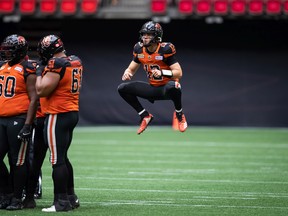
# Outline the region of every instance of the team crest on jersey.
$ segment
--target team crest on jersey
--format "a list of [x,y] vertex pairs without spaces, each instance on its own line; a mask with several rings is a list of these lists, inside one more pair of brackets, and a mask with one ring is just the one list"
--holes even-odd
[[155,59],[158,60],[163,60],[163,56],[155,56]]
[[22,72],[22,68],[17,66],[16,65],[15,70],[16,70],[20,72]]
[[138,58],[144,58],[144,54],[138,54]]

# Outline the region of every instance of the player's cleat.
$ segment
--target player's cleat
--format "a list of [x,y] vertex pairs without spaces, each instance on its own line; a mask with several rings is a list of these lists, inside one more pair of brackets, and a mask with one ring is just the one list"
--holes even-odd
[[42,209],[42,212],[53,212],[68,211],[72,210],[72,207],[69,201],[67,200],[56,200],[58,201],[54,201],[54,203],[51,207],[45,208]]
[[151,114],[147,115],[149,116],[144,117],[141,121],[140,127],[139,128],[137,132],[137,134],[141,134],[147,127],[151,122],[153,119],[153,115]]
[[12,195],[2,194],[0,194],[0,209],[6,209],[8,205],[9,206],[11,202]]
[[28,208],[32,209],[36,207],[36,203],[34,199],[35,198],[30,198],[26,197],[23,202],[23,206],[25,209]]
[[56,212],[56,210],[55,205],[50,206],[52,207],[47,208],[43,208],[42,211],[43,212]]
[[185,115],[182,113],[176,114],[175,110],[173,116],[173,128],[175,129],[177,123],[177,129],[181,132],[185,132],[188,126]]
[[6,210],[19,210],[23,209],[23,206],[22,199],[18,199],[14,197],[13,197],[9,206],[7,206]]
[[77,195],[73,194],[75,195],[68,195],[68,199],[72,207],[72,209],[76,209],[76,208],[80,207],[80,203],[78,198]]
[[188,126],[186,119],[184,114],[182,114],[182,119],[183,120],[179,121],[179,131],[181,132],[185,132]]
[[176,115],[176,113],[174,110],[173,114],[172,125],[172,129],[176,131],[179,131],[179,122]]

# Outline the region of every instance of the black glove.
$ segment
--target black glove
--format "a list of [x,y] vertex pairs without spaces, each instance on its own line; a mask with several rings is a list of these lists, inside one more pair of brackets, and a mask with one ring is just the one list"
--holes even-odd
[[17,137],[19,138],[17,139],[21,139],[24,142],[29,142],[31,138],[32,134],[32,125],[28,124],[25,124],[21,130],[20,131]]
[[38,64],[37,67],[36,72],[36,76],[42,76],[42,73],[45,67],[46,66],[42,64]]

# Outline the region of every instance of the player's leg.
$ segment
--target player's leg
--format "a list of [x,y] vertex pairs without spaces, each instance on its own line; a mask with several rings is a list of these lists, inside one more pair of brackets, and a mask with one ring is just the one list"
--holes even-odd
[[186,118],[183,112],[182,103],[182,92],[180,83],[176,81],[169,81],[165,86],[165,90],[164,92],[165,96],[172,100],[174,104],[175,108],[175,114],[177,118],[178,122],[178,127],[179,131],[184,132],[187,128],[188,125],[187,124]]

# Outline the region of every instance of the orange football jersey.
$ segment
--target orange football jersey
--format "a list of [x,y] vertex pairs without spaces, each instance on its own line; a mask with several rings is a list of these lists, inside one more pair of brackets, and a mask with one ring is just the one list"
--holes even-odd
[[26,78],[31,74],[35,74],[36,68],[36,61],[31,61],[26,60],[20,63],[10,66],[4,62],[0,63],[0,116],[5,117],[14,116],[27,113],[30,101],[29,102],[28,94],[26,88]]
[[133,53],[134,59],[135,62],[143,64],[143,68],[146,72],[148,80],[149,78],[149,83],[154,86],[158,86],[165,85],[168,81],[172,80],[179,81],[178,79],[170,78],[171,77],[162,76],[157,78],[152,75],[152,69],[155,68],[161,70],[163,69],[170,70],[169,66],[177,62],[174,58],[172,62],[170,61],[168,65],[167,59],[172,56],[175,55],[176,51],[175,47],[172,43],[166,42],[159,43],[157,48],[155,52],[151,53],[148,53],[145,47],[144,48],[140,42],[138,42],[134,47]]
[[79,94],[82,82],[82,74],[83,68],[82,61],[78,57],[73,55],[74,56],[70,56],[63,58],[53,58],[49,60],[48,64],[45,68],[43,73],[44,77],[47,72],[59,73],[60,77],[60,80],[56,88],[50,96],[40,98],[40,102],[42,111],[47,114],[54,114],[67,112],[72,111],[79,111]]

